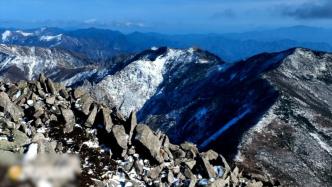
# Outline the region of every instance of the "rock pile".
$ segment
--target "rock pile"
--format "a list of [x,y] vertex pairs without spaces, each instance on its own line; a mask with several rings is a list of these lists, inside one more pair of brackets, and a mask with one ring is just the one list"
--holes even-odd
[[245,177],[237,167],[232,170],[225,160],[224,157],[212,150],[200,153],[195,145],[187,142],[180,145],[173,145],[166,135],[160,132],[154,132],[146,125],[137,123],[135,111],[126,120],[115,108],[110,109],[102,104],[96,102],[80,88],[75,89],[67,88],[47,78],[41,74],[38,80],[29,82],[24,81],[16,83],[0,83],[0,155],[17,154],[25,156],[34,152],[38,154],[69,154],[78,155],[81,162],[81,172],[77,182],[79,186],[147,186],[212,186],[216,187],[227,186],[263,186],[263,183],[249,177]]

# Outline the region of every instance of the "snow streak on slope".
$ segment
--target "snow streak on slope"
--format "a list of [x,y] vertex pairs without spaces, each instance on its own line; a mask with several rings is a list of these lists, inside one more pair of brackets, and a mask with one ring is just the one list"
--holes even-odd
[[25,37],[33,36],[35,34],[33,33],[26,32],[19,30],[15,32],[19,34],[20,34]]
[[40,39],[42,41],[48,41],[46,42],[53,41],[53,40],[60,41],[62,38],[62,34],[58,34],[60,35],[51,36],[47,35],[45,36],[41,36]]
[[202,148],[206,148],[211,142],[215,141],[226,131],[240,120],[250,112],[250,107],[243,112],[224,125],[222,125],[222,128],[218,130],[218,131],[213,134],[199,146]]

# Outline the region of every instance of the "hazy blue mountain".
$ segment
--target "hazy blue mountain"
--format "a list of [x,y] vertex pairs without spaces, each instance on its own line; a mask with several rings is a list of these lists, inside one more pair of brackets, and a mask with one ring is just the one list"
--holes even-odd
[[234,33],[224,34],[225,37],[238,40],[247,40],[268,41],[274,41],[278,40],[287,39],[302,42],[315,42],[328,43],[330,46],[332,43],[332,29],[321,28],[304,26],[292,26],[294,27],[290,27],[274,29],[260,31],[256,31],[241,33]]
[[227,34],[198,34],[176,35],[169,35],[154,33],[143,33],[137,32],[126,34],[116,31],[95,28],[74,30],[69,31],[56,28],[46,28],[25,30],[9,29],[0,29],[0,43],[31,46],[64,48],[73,52],[82,53],[95,60],[103,61],[120,54],[135,53],[155,46],[157,47],[166,46],[176,48],[182,48],[197,47],[205,49],[221,57],[226,61],[237,61],[264,52],[274,52],[284,50],[295,47],[301,47],[313,49],[313,50],[332,51],[332,43],[331,30],[309,27],[297,26],[299,27],[291,27],[272,30]]

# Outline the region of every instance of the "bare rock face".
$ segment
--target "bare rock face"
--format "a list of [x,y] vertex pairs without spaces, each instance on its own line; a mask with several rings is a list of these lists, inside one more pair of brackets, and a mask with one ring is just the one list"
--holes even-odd
[[144,125],[140,125],[135,127],[135,136],[134,138],[138,145],[136,145],[142,147],[141,149],[142,153],[150,155],[156,161],[160,163],[164,162],[163,161],[163,159],[160,153],[160,150],[161,146],[158,138],[148,126]]
[[120,151],[121,156],[124,156],[127,150],[128,146],[127,147],[128,136],[125,132],[124,126],[118,125],[114,125],[111,133],[115,140],[114,144],[115,144],[122,149]]

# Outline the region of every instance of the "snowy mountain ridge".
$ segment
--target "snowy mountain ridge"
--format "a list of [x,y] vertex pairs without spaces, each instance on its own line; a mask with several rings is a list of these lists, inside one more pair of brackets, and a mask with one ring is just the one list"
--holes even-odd
[[[175,67],[181,71],[186,64],[193,63],[211,63],[207,60],[199,57],[195,55],[195,49],[191,48],[187,50],[165,48],[151,49],[153,57],[148,55],[136,60],[114,75],[110,75],[105,78],[97,85],[104,88],[112,98],[116,105],[124,115],[129,116],[130,112],[140,110],[147,101],[154,95],[160,93],[156,93],[161,84],[167,76],[168,71],[172,71]],[[162,90],[158,90],[162,93]]]
[[[63,50],[51,48],[30,47],[16,46],[0,44],[0,71],[2,75],[10,79],[15,80],[21,80],[19,79],[30,80],[35,79],[39,74],[43,73],[47,73],[51,77],[57,80],[64,80],[81,72],[88,71],[85,73],[91,74],[94,72],[90,70],[93,69],[92,63],[87,59],[82,58],[71,53]],[[72,83],[68,82],[68,86]],[[84,78],[85,76],[81,77]]]
[[13,31],[11,30],[5,30],[1,35],[2,42],[12,42],[16,40],[21,40],[25,38],[26,39],[30,38],[35,37],[39,38],[40,41],[44,41],[48,42],[54,40],[60,41],[62,38],[63,34],[51,35],[44,34],[45,29],[41,29],[31,32],[27,32],[20,30]]

